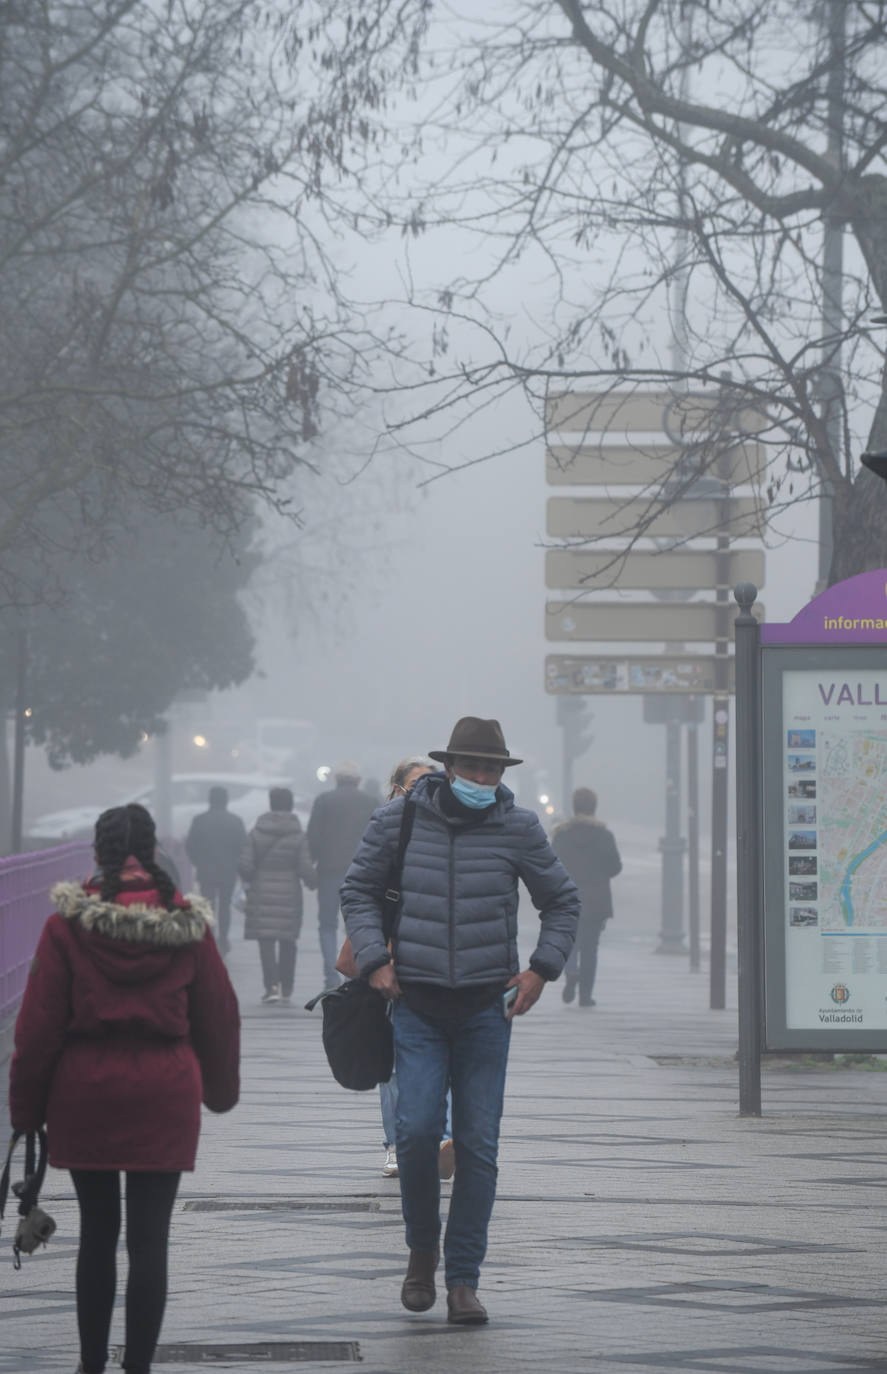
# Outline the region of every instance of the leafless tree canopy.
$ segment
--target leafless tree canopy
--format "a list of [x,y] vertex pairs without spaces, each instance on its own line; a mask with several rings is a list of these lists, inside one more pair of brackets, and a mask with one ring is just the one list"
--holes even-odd
[[[887,449],[887,397],[883,382],[883,332],[871,327],[872,315],[887,308],[886,5],[854,0],[561,0],[504,0],[478,14],[441,5],[400,7],[429,26],[418,69],[401,83],[417,112],[408,174],[384,178],[368,162],[360,179],[366,225],[398,222],[408,235],[432,234],[442,224],[486,240],[483,270],[462,273],[415,301],[434,314],[420,414],[476,403],[490,392],[519,383],[541,403],[553,392],[655,383],[721,389],[734,413],[751,404],[768,416],[762,438],[771,457],[766,491],[774,508],[830,487],[834,497],[836,553],[831,580],[887,562],[887,491],[857,464],[862,445]],[[506,336],[501,303],[510,286],[546,275],[549,310],[516,336]],[[681,334],[676,298],[686,297],[686,330],[673,357],[665,345],[669,332]],[[397,133],[398,157],[409,140]]]
[[333,235],[324,231],[320,175],[339,176],[345,144],[365,142],[364,110],[378,110],[389,32],[368,7],[355,22],[345,22],[325,0],[299,0],[287,7],[234,0],[10,0],[0,5],[0,602],[22,604],[64,592],[57,558],[112,516],[144,506],[155,512],[193,511],[224,537],[242,526],[256,498],[281,508],[328,403],[344,408],[346,388],[372,347],[363,322],[338,299]]

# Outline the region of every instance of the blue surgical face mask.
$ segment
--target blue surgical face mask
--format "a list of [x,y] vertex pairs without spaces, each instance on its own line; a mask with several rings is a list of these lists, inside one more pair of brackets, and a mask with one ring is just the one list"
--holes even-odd
[[468,780],[458,775],[454,775],[450,782],[451,789],[455,797],[465,806],[475,809],[483,809],[492,805],[496,800],[496,786],[484,786]]

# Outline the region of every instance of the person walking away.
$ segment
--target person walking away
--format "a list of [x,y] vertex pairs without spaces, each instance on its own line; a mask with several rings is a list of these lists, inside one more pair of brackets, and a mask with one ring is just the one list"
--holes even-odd
[[[448,1320],[462,1325],[486,1322],[487,1314],[476,1294],[495,1194],[499,1130],[512,1018],[531,1010],[547,982],[559,978],[574,941],[580,908],[576,887],[549,844],[536,814],[515,805],[513,793],[502,783],[503,771],[522,762],[508,753],[499,721],[465,716],[454,726],[447,749],[429,754],[445,767],[417,780],[410,795],[416,811],[401,878],[401,910],[392,955],[383,938],[382,913],[389,872],[396,853],[404,799],[395,799],[376,812],[344,880],[341,904],[360,974],[394,1003],[393,1022],[398,1083],[397,1151],[409,1260],[400,1298],[409,1311],[425,1311],[434,1304],[441,1224],[438,1158],[447,1084],[451,1086],[456,1170],[444,1243]],[[541,917],[539,936],[527,969],[520,970],[517,946],[518,879],[523,880]]]
[[98,872],[84,884],[59,882],[51,891],[55,909],[42,931],[17,1020],[8,1091],[12,1129],[28,1133],[46,1125],[52,1165],[70,1170],[80,1209],[80,1238],[75,1276],[81,1374],[102,1374],[106,1367],[116,1284],[116,1252],[121,1223],[120,1173],[125,1173],[126,1244],[129,1258],[122,1367],[129,1374],[149,1374],[166,1303],[169,1221],[182,1172],[194,1169],[202,1103],[216,1113],[233,1109],[239,1094],[239,1018],[237,1001],[212,933],[213,918],[208,902],[198,897],[182,898],[155,860],[155,823],[144,807],[134,803],[103,812],[96,824],[94,841]]
[[317,884],[317,876],[309,855],[306,836],[293,810],[294,800],[290,789],[276,786],[269,791],[270,810],[259,817],[241,852],[238,871],[247,888],[244,938],[258,941],[264,986],[263,1003],[290,1003],[294,984],[297,942],[301,928],[303,909],[302,883],[314,890]]
[[562,998],[565,1003],[573,1002],[578,984],[579,1007],[592,1007],[596,1005],[592,994],[596,976],[599,940],[606,923],[614,915],[610,881],[622,871],[622,862],[613,834],[596,816],[598,796],[591,788],[578,787],[572,795],[573,817],[555,826],[552,835],[552,846],[578,887],[581,901],[581,911],[577,941],[566,968]]
[[222,786],[214,785],[208,791],[208,810],[193,818],[185,843],[185,850],[194,867],[201,894],[212,904],[217,916],[219,933],[219,948],[224,957],[229,951],[230,941],[231,902],[237,877],[237,861],[246,839],[246,828],[241,818],[228,810],[228,791]]
[[339,889],[377,803],[360,789],[361,773],[357,764],[349,760],[339,764],[334,771],[334,789],[317,794],[306,829],[311,855],[317,870],[318,912],[319,936],[323,962],[325,988],[337,986],[338,978],[335,968],[338,946]]

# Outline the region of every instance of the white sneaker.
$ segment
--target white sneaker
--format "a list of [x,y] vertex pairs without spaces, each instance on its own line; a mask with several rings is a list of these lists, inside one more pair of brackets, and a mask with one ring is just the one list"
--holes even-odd
[[399,1170],[397,1162],[395,1149],[392,1147],[387,1149],[385,1162],[382,1169],[382,1173],[384,1177],[391,1178],[399,1176]]
[[452,1138],[447,1138],[441,1142],[439,1150],[439,1176],[441,1180],[448,1180],[453,1177],[455,1170],[455,1153]]
[[281,997],[279,985],[273,985],[270,989],[265,992],[261,1000],[264,1004],[280,1002]]

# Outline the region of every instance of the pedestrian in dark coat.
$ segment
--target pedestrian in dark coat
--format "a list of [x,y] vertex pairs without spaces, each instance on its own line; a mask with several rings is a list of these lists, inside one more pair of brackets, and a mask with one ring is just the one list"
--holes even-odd
[[96,823],[95,850],[100,872],[84,885],[63,882],[52,889],[56,909],[41,934],[16,1025],[9,1098],[12,1129],[29,1132],[46,1124],[51,1164],[70,1169],[80,1208],[81,1228],[77,1270],[77,1304],[82,1374],[99,1374],[105,1368],[116,1285],[116,1251],[120,1227],[120,1170],[126,1173],[126,1240],[130,1266],[127,1288],[124,1368],[130,1374],[148,1374],[166,1302],[169,1225],[181,1171],[194,1169],[202,1101],[211,1111],[228,1112],[239,1099],[239,1016],[236,998],[211,932],[213,914],[201,898],[183,899],[155,860],[155,824],[145,808],[132,804],[105,812]]
[[218,921],[220,951],[224,955],[228,953],[232,897],[237,878],[238,859],[246,839],[246,828],[241,818],[227,809],[228,793],[226,788],[217,785],[209,788],[208,799],[209,809],[193,818],[185,843],[186,853],[194,866],[201,893],[213,905]]
[[287,788],[271,788],[269,795],[270,811],[261,815],[248,837],[240,856],[239,873],[247,888],[245,938],[258,940],[265,990],[262,1002],[290,1002],[293,990],[296,958],[296,944],[301,928],[303,910],[302,883],[312,889],[317,887],[317,877],[309,855],[307,838],[293,809],[293,793]]
[[572,797],[574,816],[553,828],[552,846],[578,887],[581,901],[581,913],[576,945],[566,968],[562,999],[568,1003],[573,1000],[578,985],[580,1006],[595,1006],[592,994],[596,975],[599,939],[607,921],[612,918],[613,909],[610,880],[622,871],[622,862],[614,837],[605,824],[596,817],[597,797],[593,790],[582,787],[575,790]]
[[356,763],[347,760],[334,769],[335,786],[333,790],[321,793],[316,797],[308,824],[307,833],[311,856],[316,866],[318,877],[318,913],[319,933],[326,987],[333,987],[339,982],[335,967],[338,947],[339,890],[371,817],[378,803],[360,789],[361,773]]
[[[559,978],[574,941],[579,911],[577,888],[550,847],[536,814],[515,805],[514,794],[501,782],[505,769],[522,763],[508,752],[499,721],[465,716],[454,726],[447,749],[429,752],[445,768],[417,779],[410,793],[375,812],[342,887],[342,904],[359,974],[394,1004],[392,1018],[398,1086],[396,1117],[397,1156],[409,1259],[400,1299],[408,1311],[422,1312],[434,1305],[441,1233],[439,1150],[447,1088],[451,1088],[455,1178],[443,1243],[449,1321],[458,1324],[486,1323],[487,1313],[476,1294],[496,1188],[498,1143],[512,1018],[529,1012],[547,983]],[[383,916],[406,805],[414,812],[399,880],[400,905],[396,932],[389,950]],[[540,928],[527,968],[521,970],[517,939],[518,883],[522,880],[540,914]]]

